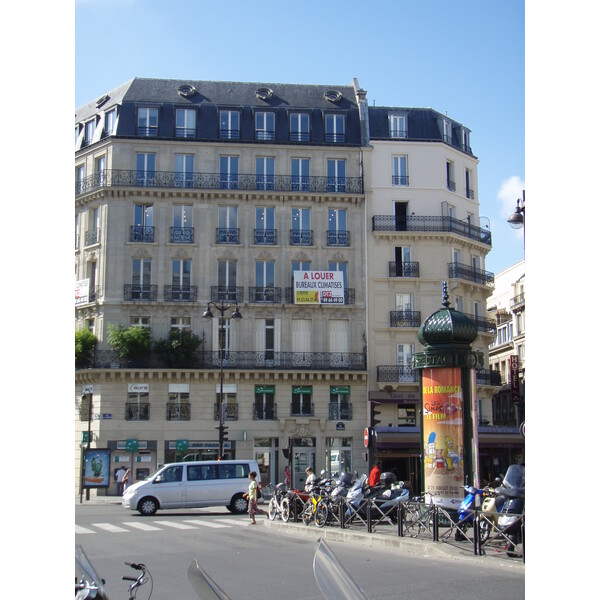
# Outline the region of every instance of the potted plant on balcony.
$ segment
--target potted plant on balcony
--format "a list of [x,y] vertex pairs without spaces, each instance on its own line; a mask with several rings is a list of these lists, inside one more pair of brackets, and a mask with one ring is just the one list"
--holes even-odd
[[197,351],[203,341],[200,337],[187,330],[178,331],[174,330],[169,333],[168,338],[157,341],[154,345],[154,349],[157,355],[165,362],[168,367],[179,368],[193,368],[198,366],[198,360]]
[[75,368],[79,369],[93,366],[94,355],[98,340],[94,334],[89,329],[80,329],[75,331]]
[[151,345],[150,334],[150,330],[140,325],[131,326],[127,328],[122,325],[116,325],[109,323],[108,328],[108,336],[107,340],[112,349],[117,352],[121,361],[122,361],[128,366],[143,366],[147,364]]

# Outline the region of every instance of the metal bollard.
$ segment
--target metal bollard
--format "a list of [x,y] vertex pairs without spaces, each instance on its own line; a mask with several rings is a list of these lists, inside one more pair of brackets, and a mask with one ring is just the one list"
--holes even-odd
[[371,503],[369,499],[367,502],[367,529],[368,533],[372,533],[371,511]]
[[403,537],[403,525],[405,513],[405,508],[403,504],[399,504],[398,506],[397,513],[397,521],[398,535],[399,537]]
[[433,541],[439,541],[439,537],[438,516],[438,509],[437,505],[433,505]]

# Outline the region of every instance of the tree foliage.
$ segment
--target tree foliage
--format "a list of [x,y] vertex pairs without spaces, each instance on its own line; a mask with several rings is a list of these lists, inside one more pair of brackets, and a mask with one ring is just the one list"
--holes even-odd
[[202,339],[198,336],[186,330],[180,331],[171,331],[167,339],[163,339],[156,342],[154,347],[157,354],[169,367],[180,368],[191,368],[197,365],[197,351],[202,343]]
[[147,358],[149,354],[151,344],[150,335],[150,330],[140,325],[131,326],[127,328],[122,325],[109,324],[107,341],[111,348],[117,352],[120,358],[129,361],[136,361]]
[[98,341],[95,335],[88,329],[80,329],[75,331],[75,368],[84,368],[92,365],[95,351]]

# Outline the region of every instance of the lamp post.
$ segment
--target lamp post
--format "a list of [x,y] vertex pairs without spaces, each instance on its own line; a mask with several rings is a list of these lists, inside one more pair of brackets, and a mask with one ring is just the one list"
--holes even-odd
[[[222,460],[224,452],[225,422],[223,395],[224,372],[223,367],[223,340],[219,339],[219,353],[220,375],[220,393],[217,405],[219,417],[219,424],[217,428],[219,432],[219,450],[218,459]],[[219,312],[219,338],[224,329],[224,315],[234,304],[226,304],[223,300],[218,304],[212,301],[208,302],[206,310],[203,314],[203,318],[210,319],[214,316],[210,309],[211,305]],[[239,311],[236,303],[231,318],[236,319],[241,319],[242,315]]]
[[[515,229],[525,228],[525,190],[523,190],[522,195],[522,199],[517,199],[517,204],[514,212],[507,220],[511,227]],[[524,232],[524,255],[525,253],[525,230]]]

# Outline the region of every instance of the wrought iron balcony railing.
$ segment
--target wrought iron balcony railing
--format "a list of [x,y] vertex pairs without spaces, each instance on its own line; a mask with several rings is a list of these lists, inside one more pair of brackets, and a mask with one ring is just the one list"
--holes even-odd
[[146,402],[126,402],[125,411],[125,420],[130,421],[144,421],[149,420],[150,416],[150,403]]
[[390,327],[419,327],[421,324],[421,315],[420,311],[390,311]]
[[277,420],[277,405],[267,405],[265,408],[262,404],[258,405],[255,404],[253,411],[253,420]]
[[481,385],[500,386],[502,385],[502,379],[500,371],[485,369],[476,369],[476,383]]
[[472,267],[473,266],[457,263],[448,263],[448,278],[455,278],[467,280],[488,287],[494,287],[494,277],[493,273]]
[[290,416],[303,417],[310,417],[314,416],[314,407],[311,402],[310,406],[300,406],[296,403],[291,403],[290,408]]
[[414,383],[418,381],[418,371],[409,366],[401,365],[377,365],[377,382],[385,383],[388,382]]
[[100,230],[98,229],[92,229],[94,230],[86,231],[85,236],[85,246],[90,246],[99,243],[100,237]]
[[491,246],[491,231],[472,225],[469,220],[462,221],[453,217],[443,216],[413,216],[375,215],[372,219],[372,230],[375,232],[448,232],[457,234],[480,242]]
[[511,310],[516,310],[514,309],[520,308],[525,305],[525,294],[519,294],[511,299],[510,304]]
[[420,277],[419,268],[419,262],[403,262],[389,261],[389,277]]
[[130,231],[130,241],[133,242],[150,243],[154,242],[154,226],[131,226]]
[[350,246],[350,231],[337,230],[339,231],[327,231],[327,246],[347,247]]
[[455,181],[448,179],[447,182],[447,186],[448,190],[455,192],[456,190],[456,185]]
[[282,295],[282,287],[249,287],[249,303],[281,303]]
[[234,286],[230,287],[224,286],[211,286],[211,301],[218,302],[222,301],[227,302],[242,303],[244,294],[243,293],[244,288],[241,286]]
[[290,230],[290,245],[311,246],[313,243],[313,230]]
[[216,244],[240,244],[240,228],[216,228]]
[[329,420],[352,420],[352,405],[350,402],[346,405],[340,405],[336,402],[329,402]]
[[254,244],[259,245],[277,245],[277,229],[254,229]]
[[191,412],[190,403],[184,403],[168,402],[166,409],[166,421],[190,421]]
[[397,175],[392,175],[392,185],[397,186],[408,186],[409,184],[409,177],[405,175],[401,176]]
[[492,334],[496,333],[497,328],[495,320],[476,315],[466,314],[476,323],[478,331]]
[[283,192],[302,191],[316,193],[363,193],[363,178],[359,177],[302,176],[294,175],[270,175],[192,172],[184,174],[173,171],[162,171],[105,169],[76,181],[75,192],[77,196],[94,191],[102,187],[140,187],[163,188],[180,188],[206,190],[233,189],[246,191],[266,189],[270,191]]
[[157,301],[158,294],[157,293],[157,285],[139,286],[141,285],[124,284],[124,301]]
[[197,302],[197,296],[198,286],[178,286],[164,285],[164,301],[181,302]]
[[[225,405],[226,408],[225,413],[225,420],[229,421],[234,420],[238,420],[238,403],[227,402]],[[214,403],[214,413],[213,420],[219,421],[218,403]]]
[[190,244],[194,242],[194,227],[171,227],[171,243],[183,243]]

